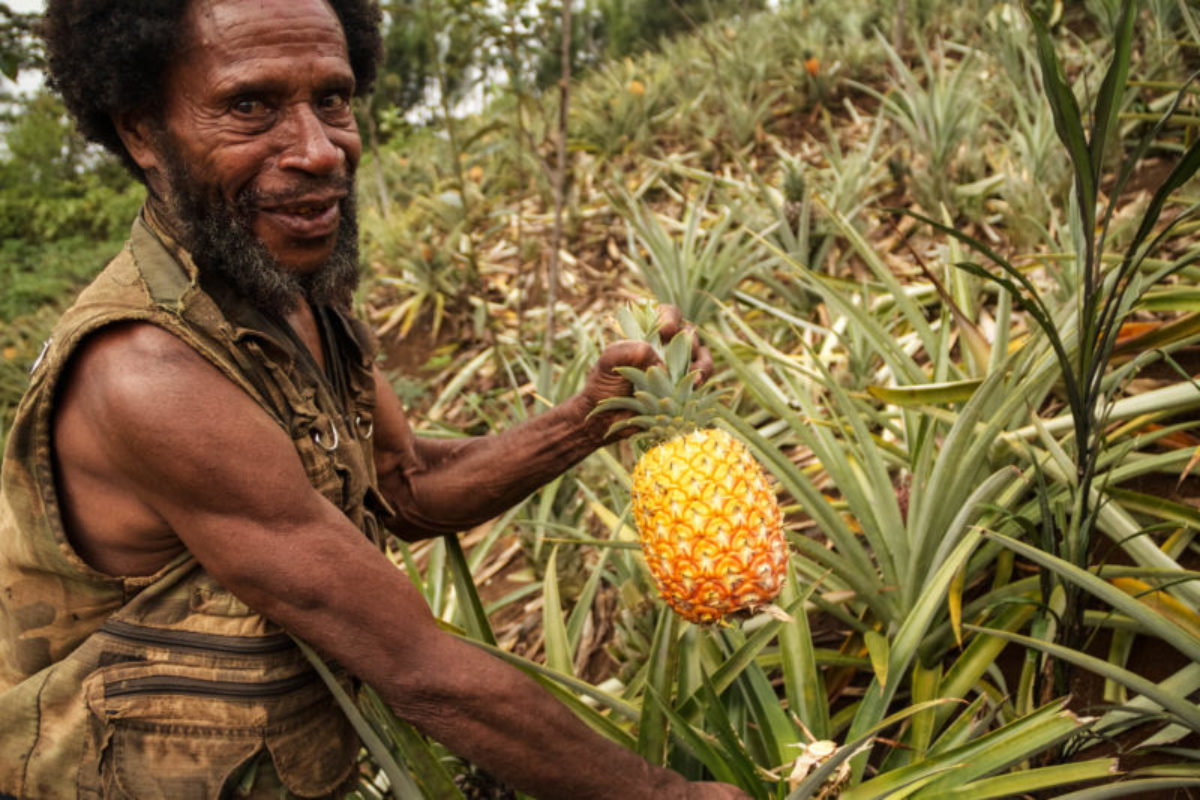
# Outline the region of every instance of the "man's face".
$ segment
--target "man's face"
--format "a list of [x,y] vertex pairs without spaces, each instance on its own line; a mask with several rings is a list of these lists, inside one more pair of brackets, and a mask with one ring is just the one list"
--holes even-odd
[[[350,103],[355,83],[341,26],[334,12],[321,0],[194,0],[185,16],[188,31],[184,47],[166,78],[166,100],[157,145],[167,212],[202,266],[236,270],[272,268],[285,287],[325,281],[331,262],[354,260],[353,175],[362,149]],[[248,266],[235,263],[247,257],[253,262]]]

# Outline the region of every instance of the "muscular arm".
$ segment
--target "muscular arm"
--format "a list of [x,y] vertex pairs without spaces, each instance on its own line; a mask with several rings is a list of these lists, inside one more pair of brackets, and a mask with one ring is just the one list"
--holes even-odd
[[[585,391],[544,413],[500,434],[443,440],[415,436],[395,394],[377,368],[375,457],[380,489],[398,512],[388,525],[395,534],[409,540],[462,531],[491,518],[524,499],[531,492],[575,464],[604,443],[610,420],[588,417],[596,401]],[[626,360],[649,356],[632,342],[617,354]]]
[[[289,439],[247,396],[173,336],[148,325],[130,325],[96,336],[77,358],[54,423],[61,488],[76,545],[95,562],[115,564],[149,548],[168,549],[165,533],[149,534],[160,520],[214,577],[238,597],[373,685],[398,713],[427,734],[523,790],[540,797],[704,797],[691,791],[727,791],[693,785],[595,734],[523,674],[437,628],[422,598],[409,581],[333,506],[311,488]],[[120,498],[121,514],[140,522],[125,534],[88,525],[88,508]],[[102,476],[108,476],[110,492],[96,495]]]
[[[588,415],[604,398],[628,394],[630,384],[613,369],[618,366],[648,367],[657,360],[652,348],[644,342],[622,341],[608,347],[589,375],[583,391],[550,410],[500,434],[449,440],[433,440],[414,436],[396,395],[377,368],[376,373],[376,463],[380,488],[398,512],[388,525],[396,534],[409,540],[462,531],[503,512],[607,442],[608,429],[622,412]],[[693,343],[693,365],[704,377],[712,370],[712,360],[707,351]],[[683,327],[677,308],[665,308],[663,315],[664,339]]]

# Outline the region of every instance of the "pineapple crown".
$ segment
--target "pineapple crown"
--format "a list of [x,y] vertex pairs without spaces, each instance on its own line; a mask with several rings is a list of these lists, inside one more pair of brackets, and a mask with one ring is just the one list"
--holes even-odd
[[596,405],[593,414],[616,410],[631,411],[635,415],[612,424],[609,435],[630,427],[643,429],[636,437],[662,441],[710,425],[721,393],[705,386],[697,385],[698,372],[690,368],[692,346],[689,337],[681,331],[664,346],[661,339],[656,311],[649,304],[622,307],[617,313],[617,325],[624,338],[649,342],[662,362],[643,370],[631,366],[618,367],[617,371],[633,385],[632,396],[609,398]]

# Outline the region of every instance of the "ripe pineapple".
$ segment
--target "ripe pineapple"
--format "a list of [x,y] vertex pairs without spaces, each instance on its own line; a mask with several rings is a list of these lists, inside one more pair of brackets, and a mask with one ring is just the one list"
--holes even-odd
[[[685,335],[674,338],[664,353],[665,364],[643,371],[625,367],[620,370],[634,385],[634,397],[609,400],[600,407],[633,410],[636,416],[613,427],[632,425],[645,429],[644,438],[658,442],[641,457],[633,471],[633,511],[644,554],[662,599],[683,618],[696,623],[715,623],[734,613],[769,604],[779,593],[786,573],[787,547],[782,531],[782,515],[765,474],[742,443],[723,429],[709,427],[717,395],[694,388],[694,375],[687,372],[691,349]],[[622,321],[627,336],[634,321],[628,314]]]

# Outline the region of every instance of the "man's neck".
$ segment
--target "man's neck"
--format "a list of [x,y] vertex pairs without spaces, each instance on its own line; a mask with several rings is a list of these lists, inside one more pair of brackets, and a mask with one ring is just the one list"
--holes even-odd
[[322,371],[325,372],[325,356],[319,328],[313,308],[306,299],[301,298],[294,309],[285,315],[285,320],[308,350]]
[[169,239],[173,242],[182,245],[180,238],[180,228],[174,216],[166,206],[165,202],[154,193],[150,191],[143,208],[143,214],[147,223],[153,231],[162,237]]

